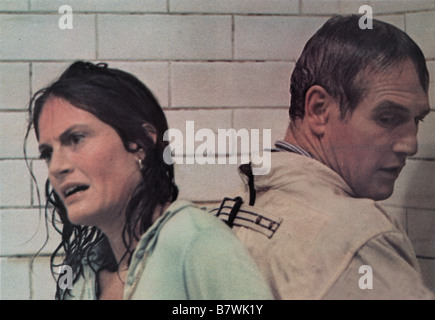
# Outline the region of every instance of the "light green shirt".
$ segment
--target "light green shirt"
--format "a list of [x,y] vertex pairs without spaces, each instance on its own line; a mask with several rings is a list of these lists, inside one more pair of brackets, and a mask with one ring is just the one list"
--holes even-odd
[[[124,289],[124,299],[135,299],[184,300],[189,299],[198,300],[202,299],[211,300],[238,299],[242,300],[253,299],[274,299],[269,288],[251,257],[229,228],[220,220],[186,201],[178,200],[172,204],[168,209],[141,238],[133,254]],[[86,264],[84,270],[84,275],[79,278],[72,288],[72,299],[96,299],[96,273]]]

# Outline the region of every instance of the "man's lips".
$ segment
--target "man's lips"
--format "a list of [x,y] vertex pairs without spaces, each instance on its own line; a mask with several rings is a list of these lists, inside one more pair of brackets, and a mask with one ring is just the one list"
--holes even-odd
[[380,171],[388,174],[393,176],[397,178],[401,171],[403,167],[404,166],[392,166],[388,167],[385,167],[380,169]]

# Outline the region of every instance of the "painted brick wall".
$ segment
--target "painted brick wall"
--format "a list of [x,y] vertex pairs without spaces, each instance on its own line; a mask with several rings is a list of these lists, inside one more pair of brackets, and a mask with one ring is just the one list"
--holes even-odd
[[[225,128],[272,129],[272,140],[282,138],[287,124],[289,76],[305,42],[331,15],[338,13],[357,13],[360,5],[371,4],[376,18],[392,23],[410,34],[421,47],[426,55],[431,75],[430,102],[435,106],[435,42],[435,0],[375,0],[371,1],[329,0],[128,0],[121,1],[54,0],[0,0],[0,249],[0,299],[53,299],[54,284],[48,268],[49,254],[60,240],[50,228],[50,238],[38,257],[32,259],[46,240],[46,227],[43,215],[38,209],[37,185],[41,191],[46,175],[45,164],[38,160],[37,145],[33,136],[28,143],[29,164],[35,173],[38,183],[32,181],[23,156],[23,139],[27,116],[26,107],[31,94],[54,79],[73,60],[107,61],[111,65],[134,73],[150,87],[164,107],[171,127],[184,131],[186,120],[195,120],[195,129],[209,128],[215,131]],[[397,183],[394,195],[385,203],[403,224],[415,247],[426,282],[435,292],[435,261],[427,258],[435,258],[435,108],[421,127],[419,152],[408,163]],[[177,181],[181,189],[181,196],[206,204],[214,203],[239,183],[235,165],[185,165],[176,166]],[[73,30],[61,30],[58,26],[59,6],[69,4],[73,10]]]

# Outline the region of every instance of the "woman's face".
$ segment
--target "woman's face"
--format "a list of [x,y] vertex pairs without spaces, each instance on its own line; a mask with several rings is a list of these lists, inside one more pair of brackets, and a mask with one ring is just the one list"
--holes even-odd
[[[61,199],[67,209],[69,220],[74,224],[97,226],[101,228],[123,225],[125,208],[135,188],[142,179],[138,164],[139,154],[128,152],[125,148],[120,137],[114,129],[90,113],[74,106],[62,98],[50,97],[44,105],[39,118],[39,149],[42,157],[47,162],[49,179],[54,189]],[[130,147],[136,147],[133,143]]]

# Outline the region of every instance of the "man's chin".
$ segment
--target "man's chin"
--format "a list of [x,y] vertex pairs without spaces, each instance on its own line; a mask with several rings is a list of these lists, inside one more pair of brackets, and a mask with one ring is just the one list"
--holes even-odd
[[391,197],[392,193],[391,191],[390,193],[383,195],[379,195],[376,197],[375,197],[370,198],[376,201],[381,201],[386,200]]
[[360,198],[366,198],[371,199],[375,201],[382,201],[387,199],[391,197],[393,193],[394,189],[394,184],[392,185],[377,187],[372,187],[362,191],[362,192],[357,193],[357,197]]

